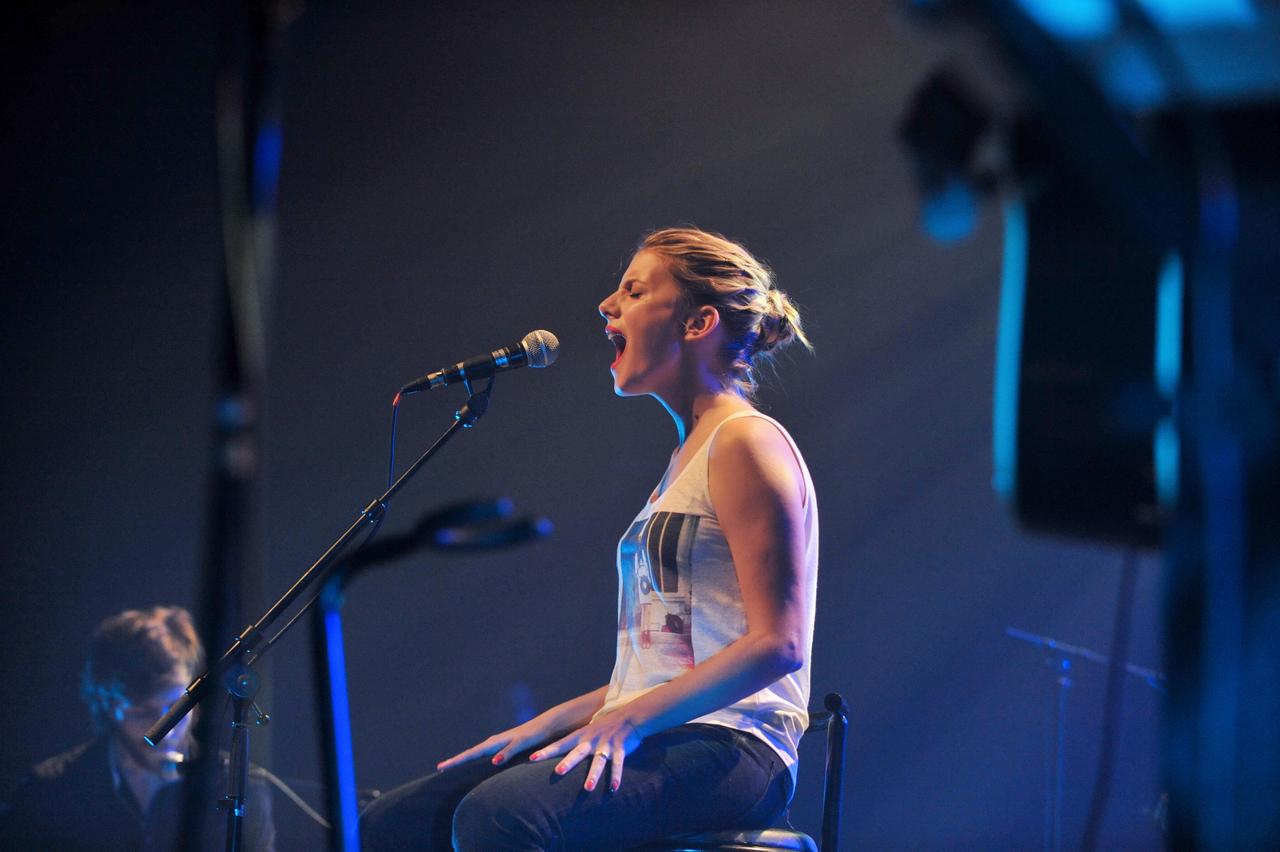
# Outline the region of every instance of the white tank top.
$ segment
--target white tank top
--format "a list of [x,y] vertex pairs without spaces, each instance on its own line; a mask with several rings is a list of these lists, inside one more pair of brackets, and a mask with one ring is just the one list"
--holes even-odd
[[610,712],[700,663],[747,633],[746,619],[736,570],[710,498],[708,473],[710,448],[721,426],[737,417],[761,417],[776,426],[790,445],[804,478],[803,526],[808,620],[803,638],[804,666],[734,704],[688,721],[723,725],[756,735],[779,754],[795,780],[798,741],[806,727],[818,560],[818,513],[812,480],[801,455],[790,435],[774,420],[751,410],[726,416],[657,500],[647,502],[618,544],[617,557],[619,580],[617,657],[606,699],[597,716]]

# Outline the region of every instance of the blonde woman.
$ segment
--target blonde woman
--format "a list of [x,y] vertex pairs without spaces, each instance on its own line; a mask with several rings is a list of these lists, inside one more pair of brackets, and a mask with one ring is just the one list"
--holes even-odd
[[733,827],[767,826],[784,810],[794,785],[797,742],[806,725],[818,557],[818,515],[812,481],[797,446],[781,426],[752,405],[756,370],[777,348],[797,340],[808,347],[796,308],[774,285],[770,271],[739,244],[696,228],[655,230],[643,239],[617,287],[598,307],[617,354],[610,369],[618,396],[653,396],[673,418],[678,439],[665,473],[618,544],[618,644],[611,681],[437,764],[437,773],[385,795],[363,817],[366,845],[377,848],[534,849],[624,849],[675,834]]

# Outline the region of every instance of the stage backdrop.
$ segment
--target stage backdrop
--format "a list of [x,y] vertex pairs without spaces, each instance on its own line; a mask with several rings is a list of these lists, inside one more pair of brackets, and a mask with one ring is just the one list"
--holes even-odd
[[[999,218],[987,211],[972,242],[944,249],[919,235],[911,175],[894,142],[894,125],[913,86],[947,50],[913,33],[879,3],[465,3],[449,8],[386,2],[307,5],[292,31],[287,57],[284,160],[265,443],[266,606],[383,487],[390,397],[409,378],[546,327],[564,346],[555,367],[500,376],[489,415],[455,441],[397,498],[385,531],[403,530],[429,509],[466,496],[504,495],[556,524],[550,540],[509,552],[461,558],[421,554],[355,581],[346,610],[359,785],[386,789],[426,771],[435,761],[544,706],[605,682],[613,662],[615,603],[614,544],[662,471],[676,432],[655,401],[614,397],[597,303],[612,289],[636,239],[653,227],[689,222],[734,236],[771,263],[804,312],[817,352],[787,354],[761,396],[763,407],[790,427],[813,471],[822,511],[822,561],[812,689],[842,691],[852,707],[843,839],[859,848],[1031,848],[1040,843],[1052,674],[1042,654],[1003,635],[1007,625],[1106,650],[1121,556],[1107,548],[1030,537],[1017,530],[990,490],[990,407],[1000,247]],[[62,3],[38,18],[6,75],[3,428],[4,617],[0,621],[5,734],[0,771],[7,788],[28,765],[87,736],[75,682],[85,639],[96,620],[128,606],[193,602],[201,544],[219,252],[212,114],[215,15],[209,10]],[[1158,695],[1130,681],[1105,845],[1156,849]],[[314,800],[318,766],[305,631],[273,651],[267,707],[275,722],[255,756]],[[1070,699],[1065,830],[1081,831],[1095,760],[1104,671],[1080,667]],[[399,422],[402,464],[447,426],[463,394],[454,389],[408,399]],[[1158,666],[1159,564],[1150,557],[1141,566],[1133,660]],[[809,747],[794,811],[797,824],[816,831],[819,751]],[[279,799],[283,849],[313,848],[317,836]]]

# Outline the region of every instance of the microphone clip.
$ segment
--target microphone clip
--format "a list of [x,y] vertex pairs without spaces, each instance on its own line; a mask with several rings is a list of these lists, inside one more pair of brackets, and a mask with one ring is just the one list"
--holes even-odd
[[491,392],[496,379],[496,375],[491,375],[483,389],[478,392],[473,392],[470,380],[463,377],[463,383],[469,398],[455,414],[455,420],[459,421],[463,428],[471,428],[487,411]]

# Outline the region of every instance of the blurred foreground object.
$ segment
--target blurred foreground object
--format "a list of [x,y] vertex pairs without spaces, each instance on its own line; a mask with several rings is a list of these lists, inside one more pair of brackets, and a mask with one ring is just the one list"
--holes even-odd
[[958,40],[976,38],[1009,74],[1011,89],[988,106],[950,71],[925,83],[903,123],[902,135],[921,178],[927,220],[939,183],[967,187],[973,196],[998,195],[1004,211],[1005,242],[994,412],[994,484],[1024,525],[1038,531],[1166,549],[1166,621],[1169,682],[1165,750],[1173,848],[1280,848],[1280,745],[1273,733],[1280,710],[1280,618],[1280,354],[1280,4],[1258,0],[1081,0],[1069,3],[1046,0],[919,0],[905,5],[922,23],[947,29]]

